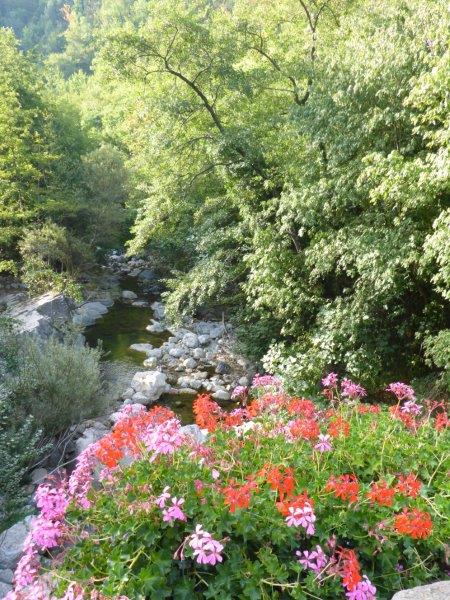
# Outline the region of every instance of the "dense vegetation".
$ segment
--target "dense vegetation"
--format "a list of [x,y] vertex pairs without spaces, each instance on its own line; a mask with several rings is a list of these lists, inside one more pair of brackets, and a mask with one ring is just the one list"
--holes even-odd
[[[359,403],[365,389],[332,373],[324,380],[326,403],[288,397],[275,377],[256,376],[251,390],[242,390],[249,404],[228,414],[207,396],[199,396],[195,403],[197,423],[211,432],[205,442],[194,439],[167,408],[156,407],[147,412],[141,405],[125,405],[112,432],[84,451],[68,481],[50,482],[39,487],[35,497],[40,510],[16,573],[16,594],[10,600],[44,598],[116,600],[178,598],[307,599],[390,600],[394,591],[442,576],[448,533],[448,498],[445,493],[448,452],[445,429],[449,419],[438,403],[419,404],[411,387],[398,382],[388,386],[398,404],[390,408]],[[39,565],[39,552],[64,547],[69,540],[71,547],[51,564]],[[93,486],[93,477],[101,466],[100,483]]]
[[[11,33],[2,33],[2,123],[2,194],[5,199],[2,220],[2,261],[13,261],[24,225],[49,219],[90,247],[115,245],[108,232],[116,231],[125,196],[102,192],[123,156],[131,193],[127,207],[138,212],[129,244],[130,251],[151,250],[164,266],[168,280],[167,304],[173,319],[211,304],[231,312],[244,347],[270,370],[284,372],[297,390],[306,389],[328,367],[348,372],[375,390],[391,376],[422,376],[428,369],[445,371],[449,361],[449,217],[448,162],[449,15],[444,0],[302,0],[213,2],[209,0],[82,0],[64,3],[40,0],[32,20],[26,2],[6,3],[0,18],[22,37],[22,46],[39,55],[39,73],[15,47]],[[30,42],[30,23],[37,27],[42,17],[58,39],[48,47]],[[91,222],[111,218],[98,237],[89,231]],[[31,283],[38,279],[42,264],[31,266]],[[88,157],[95,168],[85,168]]]

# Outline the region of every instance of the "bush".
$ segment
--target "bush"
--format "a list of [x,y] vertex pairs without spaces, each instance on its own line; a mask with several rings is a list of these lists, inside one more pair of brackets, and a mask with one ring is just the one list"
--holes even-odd
[[31,414],[47,436],[53,436],[63,431],[71,425],[102,413],[105,405],[105,389],[100,367],[101,351],[80,344],[76,336],[67,335],[63,342],[53,337],[46,341],[31,338],[27,338],[20,351],[17,371],[12,381],[14,398],[18,413]]
[[[203,444],[182,431],[172,411],[157,407],[148,412],[140,405],[126,406],[113,431],[84,452],[67,484],[41,486],[37,496],[42,515],[33,528],[33,536],[16,577],[35,595],[45,580],[26,575],[30,561],[36,566],[37,549],[49,549],[70,541],[72,547],[53,565],[57,594],[81,598],[284,598],[333,600],[341,598],[370,600],[376,598],[389,600],[395,591],[443,576],[448,525],[448,500],[445,496],[448,448],[444,430],[449,422],[441,404],[417,403],[412,388],[398,382],[388,387],[398,400],[391,408],[360,403],[366,390],[344,378],[338,391],[337,375],[331,374],[324,381],[325,409],[318,403],[285,395],[278,380],[269,376],[255,378],[252,389],[238,388],[235,392],[247,406],[225,414],[209,396],[198,396],[194,408],[198,425],[211,433]],[[91,489],[92,471],[100,461],[102,486]],[[126,454],[128,467],[121,462]]]

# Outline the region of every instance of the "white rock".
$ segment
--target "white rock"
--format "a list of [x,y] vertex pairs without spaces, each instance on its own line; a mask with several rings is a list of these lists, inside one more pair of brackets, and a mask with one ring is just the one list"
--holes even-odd
[[238,384],[242,386],[248,386],[249,384],[249,378],[247,377],[242,377],[238,380]]
[[185,355],[185,350],[182,348],[176,347],[169,349],[169,355],[175,358],[180,358]]
[[123,290],[121,295],[123,299],[132,300],[134,300],[138,298],[137,294],[132,291],[128,290]]
[[130,387],[126,389],[122,395],[122,399],[124,400],[129,399],[133,396],[134,392],[133,388]]
[[195,348],[194,350],[193,348],[192,354],[195,359],[201,359],[205,357],[205,352],[203,349],[199,348]]
[[210,340],[210,336],[207,334],[200,334],[202,335],[198,335],[198,340],[201,345],[207,345]]
[[140,392],[145,395],[149,402],[157,401],[161,395],[168,390],[169,386],[166,381],[166,375],[159,371],[142,371],[136,373],[133,378],[131,385],[136,392]]
[[197,442],[202,443],[206,440],[207,436],[207,432],[201,429],[195,424],[192,424],[181,427],[181,431],[185,434],[192,436]]
[[185,346],[189,348],[197,348],[199,344],[199,341],[198,336],[194,333],[188,333],[183,336],[182,341]]
[[152,319],[152,323],[146,327],[147,331],[154,333],[161,333],[165,331],[165,327],[158,321]]
[[163,352],[161,348],[154,348],[146,353],[149,358],[152,357],[154,357],[158,359],[162,357],[163,353]]
[[143,365],[148,368],[153,369],[157,366],[158,360],[156,357],[152,356],[150,356],[150,357],[143,361]]
[[147,304],[149,303],[144,300],[136,300],[132,302],[132,306],[137,307],[146,307],[150,306]]
[[160,302],[154,302],[151,306],[154,312],[156,319],[161,320],[165,318],[165,310],[164,305]]
[[149,343],[137,343],[130,345],[130,349],[135,351],[140,352],[147,354],[151,351],[153,350],[153,346]]
[[150,402],[146,395],[141,392],[135,392],[130,400],[134,403],[146,405],[150,403]]
[[103,437],[108,433],[108,429],[101,423],[96,422],[94,427],[87,427],[84,431],[82,436],[76,440],[75,444],[76,448],[76,453],[79,454],[83,451],[89,446],[93,443],[99,440]]
[[224,327],[221,325],[210,330],[209,334],[210,338],[215,339],[216,339],[222,336],[224,332]]
[[203,386],[203,382],[200,380],[192,378],[186,376],[182,376],[177,380],[177,384],[179,388],[189,388],[193,389],[198,390]]
[[447,580],[423,586],[415,587],[408,590],[403,590],[396,593],[392,598],[392,600],[448,600],[450,597],[450,580]]
[[221,400],[226,401],[231,399],[230,393],[223,389],[218,389],[217,391],[212,394],[212,397],[217,400]]
[[31,480],[34,485],[38,484],[42,482],[48,475],[48,471],[44,468],[40,467],[33,470],[30,475]]

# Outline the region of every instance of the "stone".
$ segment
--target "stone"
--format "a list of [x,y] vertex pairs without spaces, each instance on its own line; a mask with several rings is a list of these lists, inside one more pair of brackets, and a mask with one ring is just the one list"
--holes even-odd
[[193,349],[198,347],[199,345],[199,341],[198,336],[194,333],[188,333],[183,336],[182,341],[182,342],[186,347],[191,348]]
[[76,440],[75,445],[77,455],[84,451],[85,449],[93,443],[99,440],[107,434],[109,430],[104,424],[99,422],[95,422],[93,426],[88,427],[84,429],[83,435]]
[[153,350],[153,348],[152,344],[146,343],[135,343],[130,346],[131,350],[143,353],[148,354],[149,351]]
[[54,292],[50,292],[36,298],[14,302],[6,313],[15,320],[17,324],[18,333],[34,334],[44,339],[53,335],[58,332],[53,325],[62,324],[70,321],[72,317],[72,313],[75,306],[71,300],[62,294],[58,294]]
[[225,331],[223,326],[221,325],[216,327],[215,327],[209,331],[209,334],[210,338],[215,339],[216,339],[222,336],[224,332]]
[[207,345],[210,340],[210,336],[207,334],[202,334],[198,335],[198,342],[202,345]]
[[130,400],[134,403],[146,405],[150,403],[150,402],[146,395],[141,392],[135,392]]
[[194,369],[197,365],[197,363],[195,359],[193,358],[188,358],[182,362],[185,368],[190,369]]
[[231,373],[231,367],[229,364],[222,361],[218,361],[215,371],[217,373],[223,375]]
[[136,300],[138,296],[137,295],[137,294],[132,291],[128,290],[123,290],[121,296],[122,294],[122,298],[128,300]]
[[158,400],[163,393],[167,391],[169,387],[166,381],[166,376],[163,372],[156,371],[142,371],[135,374],[132,380],[131,385],[136,392],[140,392],[151,402]]
[[238,383],[241,386],[248,386],[250,382],[249,383],[249,378],[244,376],[244,377],[239,378]]
[[122,399],[125,400],[129,399],[133,396],[134,392],[133,388],[130,387],[126,389],[122,395]]
[[205,357],[205,351],[201,348],[194,348],[192,352],[192,356],[196,359],[201,359]]
[[26,519],[18,522],[8,529],[0,534],[0,569],[14,569],[22,553],[22,550],[25,539],[29,532],[29,527],[31,518],[27,517]]
[[0,582],[5,583],[12,584],[13,580],[14,572],[10,569],[0,569]]
[[175,358],[180,358],[185,355],[185,350],[179,347],[174,347],[169,350],[169,355]]
[[152,356],[150,356],[150,357],[143,361],[143,365],[148,368],[153,369],[157,366],[158,360],[156,357]]
[[178,378],[177,384],[179,388],[190,388],[195,390],[199,390],[203,385],[203,382],[200,380],[192,378],[185,376],[181,376],[183,377]]
[[103,302],[97,301],[92,302],[87,302],[78,307],[75,312],[72,319],[73,323],[82,327],[91,325],[99,318],[108,311],[108,309]]
[[148,269],[142,269],[144,270],[140,271],[137,277],[140,280],[145,282],[152,281],[156,279],[156,275],[152,270]]
[[149,358],[152,357],[154,357],[158,359],[162,358],[163,352],[161,348],[154,348],[146,353]]
[[392,600],[448,600],[450,597],[450,580],[433,583],[433,584],[415,587],[410,589],[397,592],[392,598]]
[[185,434],[192,436],[197,442],[202,443],[206,440],[207,436],[207,433],[203,431],[195,424],[192,424],[181,427],[181,431]]
[[163,325],[159,322],[152,319],[152,323],[146,327],[146,330],[153,333],[161,333],[165,331],[165,329]]
[[0,599],[2,599],[6,597],[8,593],[12,590],[12,585],[8,584],[9,583],[1,582],[0,580]]
[[30,475],[31,481],[32,483],[36,485],[42,482],[48,476],[48,472],[45,468],[41,467],[40,467],[33,470]]
[[219,389],[213,393],[212,396],[214,399],[219,400],[225,401],[230,400],[231,396],[230,397],[230,393],[223,389]]
[[148,302],[144,300],[134,300],[131,305],[134,307],[148,307]]
[[158,320],[163,320],[165,317],[165,310],[164,305],[160,302],[156,302],[152,303],[151,308],[153,309],[155,318]]
[[206,371],[198,371],[192,374],[196,379],[204,380],[208,379],[208,372]]

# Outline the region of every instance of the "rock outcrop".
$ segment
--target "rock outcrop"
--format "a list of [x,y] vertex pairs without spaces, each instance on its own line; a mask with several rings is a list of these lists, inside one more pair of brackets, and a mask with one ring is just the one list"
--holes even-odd
[[392,600],[448,600],[450,597],[450,580],[433,583],[429,585],[421,586],[398,592],[392,597]]

